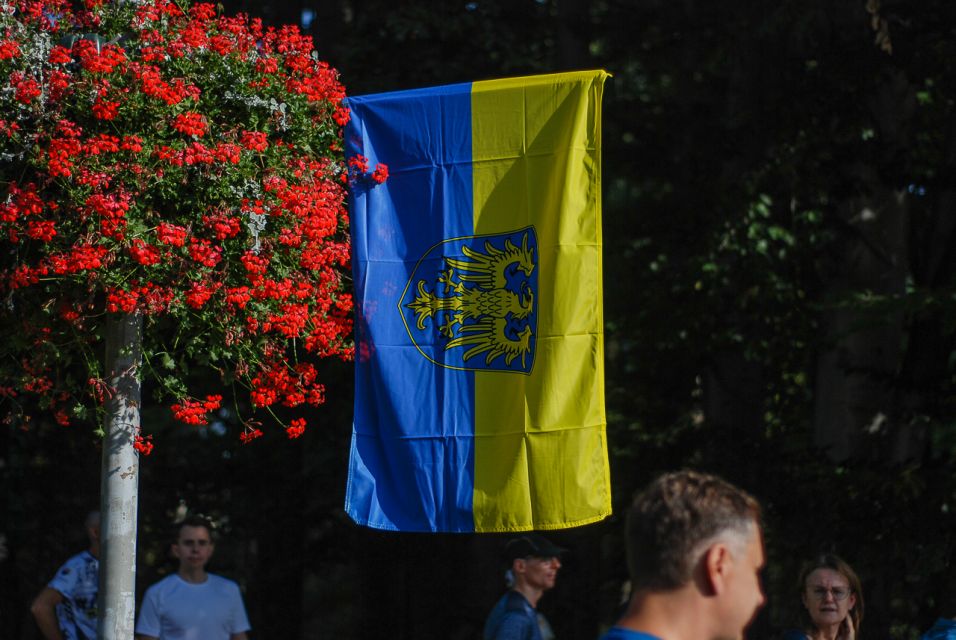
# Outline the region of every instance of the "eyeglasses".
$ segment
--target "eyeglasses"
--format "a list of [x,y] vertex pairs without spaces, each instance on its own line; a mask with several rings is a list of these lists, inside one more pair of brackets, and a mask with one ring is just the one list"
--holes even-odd
[[808,588],[809,593],[811,594],[819,600],[825,600],[828,594],[832,594],[834,600],[839,601],[845,600],[850,595],[851,591],[849,588],[839,587],[832,588],[818,587]]

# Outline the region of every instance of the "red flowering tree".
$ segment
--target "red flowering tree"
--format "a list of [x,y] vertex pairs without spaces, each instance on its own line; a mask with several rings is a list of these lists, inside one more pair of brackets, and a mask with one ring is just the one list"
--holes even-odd
[[[109,535],[121,529],[116,507],[135,529],[136,451],[146,454],[154,444],[139,424],[139,388],[144,377],[152,380],[178,420],[201,425],[221,405],[221,396],[190,394],[186,374],[203,367],[249,396],[251,406],[259,410],[322,403],[324,390],[309,359],[297,357],[297,349],[316,357],[351,357],[351,308],[346,279],[349,257],[341,129],[348,117],[337,72],[318,59],[310,40],[293,27],[266,29],[255,18],[218,16],[211,4],[189,5],[188,0],[86,0],[80,9],[66,0],[0,0],[0,322],[7,333],[0,345],[0,414],[7,423],[28,427],[37,410],[47,411],[62,425],[99,416],[105,426],[103,505],[106,564],[110,566]],[[133,612],[108,608],[101,610],[101,637],[115,637],[103,625],[123,628]],[[264,425],[241,413],[243,442],[260,436]],[[388,174],[383,167],[372,173],[359,162],[351,168],[379,182]],[[291,438],[303,433],[302,418],[281,425]],[[133,479],[133,492],[108,484]],[[127,564],[122,554],[111,562]]]

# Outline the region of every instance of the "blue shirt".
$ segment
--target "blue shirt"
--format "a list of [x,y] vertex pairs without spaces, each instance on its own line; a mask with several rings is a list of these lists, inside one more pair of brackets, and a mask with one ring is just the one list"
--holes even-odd
[[659,637],[642,632],[629,630],[619,627],[612,627],[600,640],[661,640]]
[[499,600],[492,609],[487,619],[483,635],[483,640],[543,640],[538,625],[536,611],[522,594],[513,590],[508,590]]
[[947,619],[940,618],[936,622],[933,627],[926,632],[921,638],[921,640],[956,640],[956,621]]
[[63,600],[56,608],[58,623],[65,640],[92,640],[96,638],[97,624],[98,560],[88,551],[84,551],[67,560],[47,586],[63,595]]

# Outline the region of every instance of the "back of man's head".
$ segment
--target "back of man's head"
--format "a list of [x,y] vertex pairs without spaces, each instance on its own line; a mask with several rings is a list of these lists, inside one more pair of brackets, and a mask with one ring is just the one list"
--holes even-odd
[[718,477],[692,471],[680,471],[660,476],[635,498],[628,514],[627,531],[627,551],[633,590],[667,591],[679,588],[690,581],[698,558],[711,543],[724,538],[741,552],[758,529],[760,517],[760,506],[752,496]]
[[85,530],[91,546],[96,547],[99,543],[101,535],[100,527],[101,519],[100,512],[97,510],[90,510],[84,519],[84,530]]
[[99,510],[92,510],[86,513],[84,520],[84,527],[86,530],[95,529],[99,529],[101,519]]

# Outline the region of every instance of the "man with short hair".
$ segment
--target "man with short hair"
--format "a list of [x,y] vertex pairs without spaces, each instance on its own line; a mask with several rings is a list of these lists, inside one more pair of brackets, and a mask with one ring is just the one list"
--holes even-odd
[[545,591],[554,587],[557,573],[561,566],[560,556],[565,551],[536,533],[529,533],[508,541],[504,553],[509,569],[508,575],[511,588],[501,597],[492,609],[487,619],[483,636],[484,640],[548,640],[553,637],[550,626],[541,614],[537,612],[537,604]]
[[632,595],[626,613],[602,640],[741,640],[745,629],[765,600],[760,581],[760,571],[765,561],[760,523],[760,506],[753,497],[718,477],[691,471],[681,471],[660,476],[638,495],[628,513],[626,545],[632,584]]
[[100,545],[100,511],[90,511],[83,522],[89,542],[89,549],[73,556],[60,567],[55,576],[31,603],[31,611],[45,640],[93,640],[97,634],[98,557]]
[[178,524],[176,539],[171,548],[173,554],[179,561],[178,571],[153,585],[146,591],[136,626],[138,640],[246,640],[250,627],[238,585],[233,581],[206,572],[205,568],[214,551],[211,526],[205,519],[191,515]]

